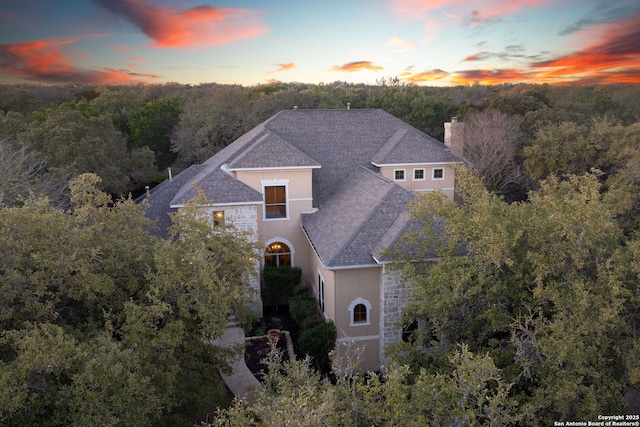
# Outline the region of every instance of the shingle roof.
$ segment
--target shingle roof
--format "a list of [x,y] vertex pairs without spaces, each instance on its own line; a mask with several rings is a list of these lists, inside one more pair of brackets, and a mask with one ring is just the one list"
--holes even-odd
[[313,214],[303,214],[302,225],[305,232],[325,266],[332,267],[375,264],[372,254],[386,231],[406,209],[406,205],[414,198],[413,194],[361,165],[340,183],[331,198]]
[[171,180],[166,180],[150,190],[149,194],[144,194],[135,201],[140,203],[146,200],[148,204],[145,213],[147,217],[155,221],[158,227],[151,232],[160,237],[166,238],[168,227],[172,224],[170,214],[176,210],[170,208],[171,201],[182,187],[186,184],[204,168],[204,165],[192,165],[187,169],[178,174]]
[[319,168],[320,164],[278,136],[270,132],[264,132],[252,142],[247,148],[228,164],[230,169],[274,168],[305,167]]
[[180,192],[173,199],[170,204],[171,208],[184,206],[190,199],[196,196],[198,189],[202,189],[208,200],[215,204],[224,204],[261,203],[263,200],[262,194],[243,183],[237,180],[220,168],[207,168],[204,173],[201,172],[190,181],[190,185],[184,185]]
[[460,163],[462,160],[447,150],[443,148],[443,144],[431,137],[411,128],[401,128],[394,134],[372,158],[371,162],[376,165],[410,164],[413,163]]
[[324,264],[329,267],[375,264],[374,256],[381,256],[382,250],[397,241],[410,222],[405,212],[407,203],[414,197],[413,193],[382,177],[374,165],[402,163],[451,163],[464,161],[449,152],[443,144],[380,109],[348,110],[296,110],[282,111],[254,128],[202,164],[188,169],[174,178],[172,184],[166,184],[167,190],[153,191],[149,200],[153,206],[149,216],[162,219],[161,229],[171,209],[183,205],[197,193],[192,185],[195,181],[213,203],[262,203],[262,197],[260,193],[234,178],[224,170],[238,169],[306,167],[312,168],[313,205],[320,207],[314,214],[303,214],[303,228]]

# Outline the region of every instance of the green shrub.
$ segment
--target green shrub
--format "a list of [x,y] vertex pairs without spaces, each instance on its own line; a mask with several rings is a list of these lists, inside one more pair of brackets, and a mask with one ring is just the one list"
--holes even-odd
[[279,267],[269,266],[265,266],[263,272],[263,276],[269,304],[273,306],[277,306],[283,297],[288,297],[292,294],[294,287],[300,283],[301,279],[301,269],[297,267],[283,266]]
[[299,351],[312,357],[317,367],[325,365],[329,359],[329,353],[334,349],[337,336],[336,327],[332,321],[326,321],[313,328],[305,330],[301,333],[298,342]]
[[301,329],[307,329],[319,323],[321,319],[318,310],[317,304],[315,298],[307,294],[299,295],[290,298],[289,303],[289,311],[293,319],[294,319]]

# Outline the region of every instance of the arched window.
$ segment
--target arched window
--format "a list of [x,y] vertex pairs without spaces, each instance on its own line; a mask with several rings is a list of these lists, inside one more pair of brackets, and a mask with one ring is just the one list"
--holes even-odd
[[371,303],[367,300],[360,297],[352,301],[349,307],[350,315],[350,326],[356,326],[371,325]]
[[265,252],[264,258],[264,262],[265,266],[291,266],[291,251],[288,245],[282,242],[277,241],[269,244]]

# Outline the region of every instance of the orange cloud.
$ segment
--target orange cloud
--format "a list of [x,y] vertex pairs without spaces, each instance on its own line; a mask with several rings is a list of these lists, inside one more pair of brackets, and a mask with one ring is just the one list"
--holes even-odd
[[170,47],[170,48],[225,44],[241,40],[254,38],[266,33],[267,29],[260,21],[261,16],[258,12],[247,9],[231,8],[219,8],[211,6],[200,6],[182,11],[169,7],[161,8],[156,6],[147,0],[92,0],[96,3],[118,16],[122,17],[133,24],[154,41],[153,47]]
[[271,74],[296,68],[296,64],[289,62],[290,63],[278,64],[278,68],[275,69],[267,72],[266,74]]
[[419,73],[413,73],[408,71],[403,73],[398,76],[401,80],[407,81],[413,83],[420,83],[431,82],[441,80],[449,76],[449,73],[440,69],[433,69],[435,70],[426,71]]
[[356,61],[352,62],[339,66],[335,66],[331,69],[334,71],[353,72],[364,70],[376,71],[380,71],[384,69],[383,67],[376,65],[369,61]]
[[532,68],[537,69],[539,78],[563,80],[577,80],[606,83],[640,83],[638,78],[640,67],[640,28],[637,24],[640,19],[640,13],[623,21],[611,23],[605,26],[599,41],[580,50],[565,56],[531,64]]
[[159,76],[145,74],[132,73],[127,70],[108,68],[93,70],[79,68],[73,65],[65,53],[61,51],[61,46],[78,42],[82,39],[105,36],[101,34],[94,34],[65,39],[53,38],[10,44],[0,45],[0,71],[23,79],[47,83],[62,83],[72,81],[87,83],[114,84],[140,82],[139,77],[154,78]]
[[455,72],[452,77],[452,82],[455,84],[464,85],[474,83],[479,83],[485,85],[495,85],[507,83],[516,83],[526,81],[531,79],[531,76],[525,72],[515,69],[505,69],[501,70],[468,70]]

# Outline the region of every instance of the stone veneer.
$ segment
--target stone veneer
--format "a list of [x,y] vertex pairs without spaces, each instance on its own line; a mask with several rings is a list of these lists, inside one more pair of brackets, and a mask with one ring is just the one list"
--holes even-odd
[[[247,237],[250,242],[258,242],[258,205],[228,205],[230,206],[212,207],[206,208],[207,213],[212,217],[214,211],[224,210],[225,222],[233,225],[239,232],[248,233]],[[254,293],[257,305],[251,309],[262,318],[262,306],[260,280],[261,266],[260,258],[256,258],[254,262],[254,267],[256,274],[250,277],[249,284]]]
[[386,364],[387,360],[385,353],[386,348],[391,344],[399,342],[402,338],[402,328],[399,324],[403,310],[409,300],[412,293],[412,288],[402,279],[400,271],[390,271],[388,266],[384,265],[381,275],[380,298],[379,345],[379,360],[382,365]]

